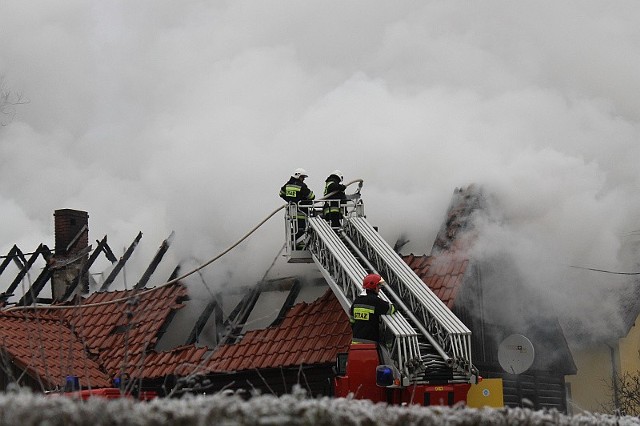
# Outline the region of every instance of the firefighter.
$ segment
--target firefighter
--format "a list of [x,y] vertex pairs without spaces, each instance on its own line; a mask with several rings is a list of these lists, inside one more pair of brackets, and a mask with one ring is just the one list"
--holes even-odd
[[315,199],[315,195],[304,182],[304,179],[309,176],[304,168],[297,168],[287,182],[280,188],[279,196],[289,203],[296,203],[298,207],[296,216],[297,222],[297,231],[295,235],[296,249],[303,249],[303,243],[301,240],[306,228],[306,218],[313,200]]
[[380,315],[390,315],[396,312],[394,305],[381,299],[378,295],[380,289],[385,283],[384,279],[378,274],[370,274],[364,277],[362,286],[366,293],[359,296],[355,299],[350,308],[350,320],[352,327],[353,336],[352,343],[380,343],[380,333],[379,329]]
[[324,192],[324,196],[331,200],[326,202],[323,207],[323,217],[330,222],[331,227],[338,228],[341,226],[341,220],[343,216],[341,205],[347,198],[345,194],[346,186],[341,183],[343,180],[343,173],[339,170],[334,170],[327,178],[325,182]]

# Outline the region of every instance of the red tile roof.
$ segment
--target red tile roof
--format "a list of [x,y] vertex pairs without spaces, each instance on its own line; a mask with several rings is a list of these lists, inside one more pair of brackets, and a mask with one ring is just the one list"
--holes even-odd
[[0,342],[15,364],[28,372],[30,376],[41,379],[45,389],[52,389],[58,386],[64,386],[66,376],[71,375],[78,376],[82,386],[103,387],[110,385],[110,378],[101,370],[99,365],[87,355],[83,348],[83,344],[71,331],[58,315],[48,315],[38,311],[23,311],[21,312],[0,312]]
[[148,379],[164,377],[168,375],[173,374],[180,376],[186,376],[195,372],[200,372],[205,359],[205,355],[209,349],[205,347],[199,348],[192,345],[188,345],[166,352],[151,352],[147,354],[142,362],[138,364],[141,368],[135,372],[135,377],[143,377]]
[[208,370],[215,372],[224,372],[271,368],[299,366],[305,364],[313,364],[334,363],[337,353],[347,351],[351,341],[351,330],[348,318],[330,289],[323,296],[310,304],[304,303],[297,304],[288,312],[280,325],[260,330],[250,331],[236,344],[222,346],[214,353],[208,363]]
[[[209,370],[217,372],[226,372],[265,368],[289,367],[307,364],[334,362],[337,352],[347,351],[351,338],[351,331],[348,319],[332,292],[328,290],[324,296],[311,304],[302,303],[293,307],[279,326],[247,333],[241,341],[233,345],[222,346],[213,355],[208,364]],[[435,256],[403,256],[404,260],[436,295],[451,309],[460,288],[469,263],[468,257],[455,241],[451,241],[447,247],[456,251],[442,250]],[[457,215],[460,209],[455,209]],[[450,235],[456,236],[457,232]]]
[[[131,377],[148,379],[164,377],[170,374],[187,375],[193,372],[208,358],[204,356],[209,349],[190,345],[163,352],[156,352],[152,350],[167,319],[173,311],[182,307],[181,301],[188,295],[184,285],[178,283],[154,289],[93,293],[76,306],[70,306],[66,309],[27,310],[16,313],[5,312],[0,314],[0,343],[22,368],[26,368],[36,377],[47,380],[46,386],[49,390],[56,385],[64,385],[65,375],[78,375],[82,386],[102,387],[111,386],[111,378],[122,372],[128,373]],[[91,354],[96,360],[91,360],[87,354]]]
[[426,284],[450,309],[453,308],[457,294],[462,285],[464,276],[469,262],[468,258],[460,252],[445,252],[435,256],[416,256],[412,254],[407,256],[403,256],[403,259]]
[[[226,372],[268,368],[291,367],[306,364],[334,363],[337,353],[347,351],[351,340],[351,330],[348,318],[330,289],[321,298],[310,304],[302,303],[291,308],[279,326],[249,332],[237,344],[225,345],[216,350],[208,363],[208,370],[215,372]],[[469,262],[462,252],[445,252],[435,256],[404,256],[403,259],[450,309],[453,305],[458,291],[460,287]]]
[[[185,349],[158,354],[150,353],[158,338],[162,327],[172,311],[182,308],[181,302],[187,295],[187,288],[179,282],[171,285],[143,291],[135,290],[93,293],[80,303],[85,307],[60,310],[62,316],[84,340],[89,351],[97,353],[99,362],[112,376],[122,371],[129,373],[133,377],[160,377],[163,373],[176,366],[175,356],[184,356]],[[197,350],[193,346],[190,358],[202,354],[205,350]],[[149,361],[153,361],[154,369],[146,365]]]

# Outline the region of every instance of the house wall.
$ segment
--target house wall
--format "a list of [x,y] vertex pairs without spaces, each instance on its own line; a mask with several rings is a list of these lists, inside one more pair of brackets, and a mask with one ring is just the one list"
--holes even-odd
[[577,414],[583,411],[596,412],[611,412],[614,405],[613,375],[614,371],[619,375],[626,374],[637,374],[640,370],[640,327],[638,327],[640,317],[638,317],[626,337],[620,339],[610,345],[604,344],[596,344],[583,348],[572,348],[574,359],[578,368],[577,375],[567,376],[566,381],[570,384],[571,392],[570,408]]
[[569,408],[574,415],[584,411],[595,412],[601,412],[605,411],[604,407],[612,402],[613,398],[612,387],[612,361],[618,364],[617,355],[617,349],[609,346],[605,344],[601,344],[580,348],[572,348],[574,361],[577,367],[577,374],[567,376],[566,381],[570,387],[570,398],[568,402]]
[[621,372],[633,374],[640,371],[640,327],[638,326],[640,319],[639,315],[634,323],[626,337],[619,340],[620,364]]
[[[482,377],[502,379],[504,404],[511,407],[532,405],[534,409],[556,409],[561,412],[566,412],[568,408],[566,397],[565,375],[576,370],[562,330],[554,313],[543,300],[520,283],[517,273],[509,263],[497,260],[492,265],[474,264],[468,267],[461,291],[456,299],[454,312],[472,331],[472,358]],[[529,338],[535,349],[535,357],[532,365],[522,374],[517,375],[506,373],[500,364],[498,356],[500,343],[511,334],[521,334]]]
[[502,389],[504,405],[510,407],[519,407],[532,408],[537,410],[546,409],[554,409],[560,412],[567,412],[567,408],[565,394],[565,381],[563,377],[556,372],[530,371],[516,375],[507,373],[502,370],[483,370],[483,377],[491,379],[501,379],[503,387]]

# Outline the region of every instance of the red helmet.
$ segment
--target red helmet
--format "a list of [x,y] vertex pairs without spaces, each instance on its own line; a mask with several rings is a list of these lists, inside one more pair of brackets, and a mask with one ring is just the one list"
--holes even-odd
[[376,274],[370,274],[366,276],[365,276],[363,280],[363,284],[362,285],[365,290],[369,289],[374,290],[378,288],[378,286],[384,285],[385,281],[384,280],[380,275]]

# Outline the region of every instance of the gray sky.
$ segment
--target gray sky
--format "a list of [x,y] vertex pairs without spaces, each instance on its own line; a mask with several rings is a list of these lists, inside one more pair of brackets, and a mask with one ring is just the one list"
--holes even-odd
[[[309,171],[308,184],[319,194],[330,170],[341,168],[347,181],[361,177],[368,218],[392,244],[402,231],[412,238],[406,252],[428,253],[454,189],[476,182],[498,196],[509,226],[487,226],[487,251],[508,247],[529,273],[545,271],[544,282],[551,282],[567,270],[548,265],[578,264],[605,269],[624,268],[620,248],[629,232],[640,229],[640,96],[640,6],[637,2],[555,1],[205,1],[37,1],[5,0],[0,3],[0,73],[7,88],[29,99],[0,130],[0,252],[4,255],[15,242],[26,252],[43,242],[53,245],[53,211],[64,207],[89,211],[90,242],[108,235],[111,246],[120,253],[141,230],[144,236],[132,264],[146,265],[163,239],[176,230],[171,256],[194,259],[194,265],[217,255],[282,203],[276,192],[297,166]],[[278,215],[223,261],[205,271],[208,278],[235,275],[258,280],[284,242],[282,217]]]

